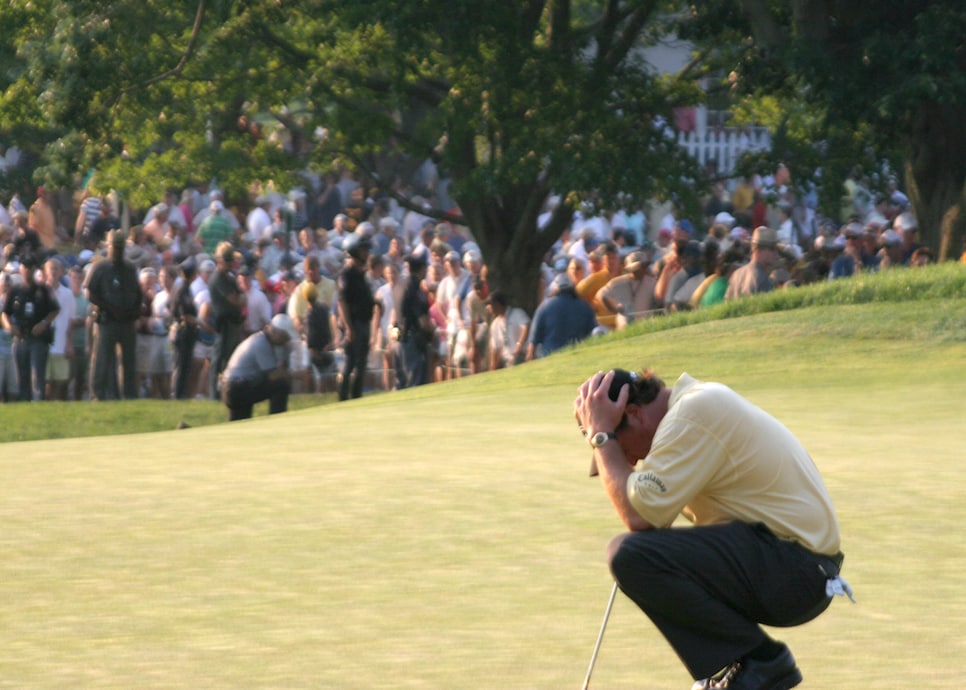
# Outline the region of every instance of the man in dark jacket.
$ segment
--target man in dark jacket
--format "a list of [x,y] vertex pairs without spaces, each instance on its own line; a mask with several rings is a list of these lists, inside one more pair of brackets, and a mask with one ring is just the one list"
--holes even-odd
[[4,305],[3,312],[4,328],[11,332],[13,339],[12,353],[15,361],[19,380],[19,401],[44,400],[47,359],[50,345],[53,339],[53,323],[60,310],[60,306],[50,288],[46,284],[35,281],[36,263],[34,257],[28,254],[23,257],[20,266],[20,273],[23,280],[22,285],[13,288]]
[[218,380],[234,350],[242,340],[242,329],[245,318],[246,296],[239,286],[233,270],[236,252],[231,242],[222,242],[217,248],[215,257],[217,267],[208,284],[212,313],[214,317],[215,339],[210,368],[210,389],[212,399],[218,399]]
[[357,398],[362,396],[366,368],[370,347],[371,324],[375,301],[366,279],[366,268],[371,246],[369,238],[353,234],[343,242],[343,248],[349,256],[339,280],[339,314],[344,330],[344,349],[345,357],[339,393],[339,400],[346,400],[350,397]]
[[116,349],[119,344],[122,352],[121,360],[123,371],[123,393],[125,398],[137,398],[136,379],[136,341],[135,322],[140,314],[142,295],[136,268],[124,255],[126,239],[122,231],[114,230],[109,235],[109,260],[97,262],[89,274],[86,285],[90,302],[95,308],[95,324],[93,332],[91,391],[93,397],[99,400],[116,399],[120,396],[117,384],[117,360]]

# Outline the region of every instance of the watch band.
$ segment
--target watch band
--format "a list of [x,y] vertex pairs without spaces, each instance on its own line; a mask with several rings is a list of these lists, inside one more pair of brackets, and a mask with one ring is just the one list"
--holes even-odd
[[595,449],[599,448],[606,443],[617,438],[615,433],[611,432],[597,432],[589,436],[589,444]]

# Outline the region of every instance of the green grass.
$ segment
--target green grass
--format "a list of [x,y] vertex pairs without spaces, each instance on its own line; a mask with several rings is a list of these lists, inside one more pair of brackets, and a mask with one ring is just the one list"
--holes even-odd
[[[590,373],[602,368],[653,366],[671,381],[680,371],[725,382],[778,416],[803,440],[823,472],[842,521],[846,574],[860,603],[835,602],[825,615],[805,626],[776,633],[792,646],[806,679],[803,688],[958,688],[966,652],[966,531],[966,466],[961,458],[966,425],[966,303],[943,268],[913,276],[917,299],[787,305],[712,318],[697,313],[637,326],[633,332],[599,340],[524,367],[338,405],[324,405],[228,425],[214,402],[211,421],[173,432],[179,417],[166,419],[160,432],[136,433],[141,403],[60,407],[58,430],[67,435],[81,409],[91,407],[129,433],[122,435],[7,443],[0,463],[0,688],[509,688],[554,690],[581,686],[610,588],[602,551],[620,527],[597,482],[586,477],[589,453],[570,416],[576,386]],[[591,684],[593,688],[689,688],[688,675],[644,615],[621,596],[617,598]],[[22,414],[45,415],[54,404],[0,407],[5,427]]]

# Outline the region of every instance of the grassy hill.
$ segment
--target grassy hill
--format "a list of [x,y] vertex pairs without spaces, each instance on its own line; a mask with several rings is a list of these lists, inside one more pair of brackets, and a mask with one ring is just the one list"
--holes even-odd
[[[572,422],[571,407],[577,384],[598,368],[652,366],[670,382],[682,371],[726,383],[779,417],[802,439],[823,473],[842,520],[846,575],[860,603],[836,602],[817,622],[775,633],[792,646],[810,689],[957,687],[966,655],[966,554],[963,443],[966,438],[966,267],[944,266],[768,295],[711,310],[648,322],[523,367],[337,405],[323,405],[227,425],[216,403],[186,430],[171,430],[196,404],[158,423],[158,402],[0,407],[6,430],[37,423],[65,438],[3,444],[0,510],[0,686],[22,688],[510,688],[555,690],[581,686],[610,588],[602,551],[620,527],[597,482],[586,477],[589,452]],[[690,680],[660,635],[632,603],[618,597],[594,673],[593,688],[688,688]],[[125,435],[82,437],[75,424],[95,424]]]

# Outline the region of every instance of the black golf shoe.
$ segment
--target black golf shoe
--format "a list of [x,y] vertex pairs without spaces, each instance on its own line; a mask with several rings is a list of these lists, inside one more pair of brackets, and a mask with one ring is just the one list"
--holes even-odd
[[[746,658],[730,666],[721,677],[705,681],[698,681],[691,690],[789,690],[800,684],[803,678],[789,649],[784,645],[781,653],[771,660],[763,661]],[[708,685],[698,685],[706,681]]]

